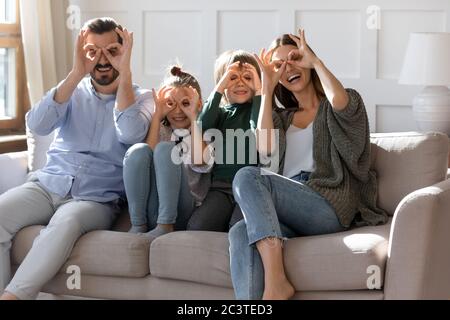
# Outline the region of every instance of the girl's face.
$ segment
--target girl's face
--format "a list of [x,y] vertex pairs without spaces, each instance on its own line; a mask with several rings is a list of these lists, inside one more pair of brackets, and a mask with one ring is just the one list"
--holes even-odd
[[[287,89],[292,92],[301,92],[310,84],[311,80],[311,70],[299,67],[295,63],[291,64],[288,63],[285,70],[282,75],[279,82]],[[288,56],[291,51],[297,49],[297,47],[292,45],[283,45],[278,48],[273,52],[272,59],[275,63],[275,65],[279,68],[283,62],[288,60]]]
[[249,86],[248,83],[253,81],[253,77],[251,72],[245,71],[243,67],[235,68],[235,72],[230,77],[230,86],[226,89],[224,93],[227,99],[230,104],[243,104],[249,102],[253,97],[255,93],[253,91]]
[[[167,103],[172,109],[167,115],[167,119],[173,129],[186,129],[190,127],[191,123],[189,119],[183,111],[183,108],[187,108],[190,106],[190,102],[187,97],[187,93],[184,88],[180,87],[175,87],[167,93],[171,93]],[[199,106],[195,106],[200,109],[202,105],[199,104]]]

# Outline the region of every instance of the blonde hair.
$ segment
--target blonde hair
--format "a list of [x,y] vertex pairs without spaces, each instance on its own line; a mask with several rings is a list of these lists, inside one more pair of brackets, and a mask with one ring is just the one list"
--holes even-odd
[[215,63],[214,79],[216,84],[218,83],[225,73],[228,66],[236,62],[240,62],[241,64],[248,63],[255,67],[258,73],[258,76],[261,77],[261,72],[258,64],[256,60],[252,54],[243,50],[228,50],[221,54],[217,59]]

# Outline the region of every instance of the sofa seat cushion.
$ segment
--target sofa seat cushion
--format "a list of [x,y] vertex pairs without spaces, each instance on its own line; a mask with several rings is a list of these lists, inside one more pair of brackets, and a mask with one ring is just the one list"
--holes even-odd
[[[367,290],[367,280],[372,275],[367,273],[370,266],[377,266],[380,276],[380,284],[383,284],[384,271],[387,257],[390,223],[382,226],[357,228],[349,231],[333,234],[289,239],[286,243],[284,252],[286,272],[297,291],[340,290]],[[150,252],[150,266],[151,274],[156,277],[189,281],[231,288],[231,284],[229,261],[229,245],[227,233],[188,231],[190,232],[176,232],[157,238],[152,242]]]
[[[149,249],[151,240],[146,237],[122,232],[106,231],[92,231],[82,236],[76,243],[69,258],[64,266],[60,270],[61,273],[65,273],[68,266],[73,265],[79,266],[82,274],[91,275],[126,277],[140,278],[149,274]],[[31,247],[34,240],[38,235],[43,226],[32,226],[23,229],[18,233],[14,239],[11,253],[12,265],[19,265],[24,259]]]

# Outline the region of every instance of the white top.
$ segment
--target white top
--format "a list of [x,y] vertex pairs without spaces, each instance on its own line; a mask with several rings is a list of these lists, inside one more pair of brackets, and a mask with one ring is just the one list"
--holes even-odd
[[105,100],[109,99],[111,97],[116,95],[114,94],[105,94],[97,92],[97,95],[101,98],[99,99]]
[[286,132],[286,147],[285,162],[283,172],[283,176],[291,178],[297,175],[302,171],[313,172],[315,169],[315,165],[313,157],[313,121],[307,128],[303,129],[291,125]]

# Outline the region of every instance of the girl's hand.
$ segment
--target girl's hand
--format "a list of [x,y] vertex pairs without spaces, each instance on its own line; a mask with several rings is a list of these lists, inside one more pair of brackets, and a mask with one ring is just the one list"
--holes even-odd
[[167,87],[162,87],[157,93],[154,88],[153,90],[152,88],[152,93],[154,101],[154,110],[153,117],[159,122],[160,122],[166,117],[169,112],[173,110],[173,102],[170,97],[166,94],[173,88]]
[[274,50],[269,50],[267,53],[265,49],[262,49],[259,56],[255,54],[253,54],[261,70],[262,78],[262,89],[265,91],[270,92],[274,90],[286,68],[286,62],[275,61],[271,61],[271,57]]
[[261,93],[262,83],[261,85],[261,80],[256,69],[252,64],[248,63],[244,63],[244,71],[242,77],[243,82],[247,84],[255,93],[255,95],[260,95]]
[[186,96],[182,98],[180,102],[179,102],[181,107],[180,108],[182,111],[190,120],[192,122],[196,121],[199,112],[200,102],[200,98],[199,94],[196,89],[191,86],[188,87],[183,89],[186,93]]
[[239,74],[239,70],[240,62],[236,62],[228,66],[224,74],[218,83],[215,90],[223,95],[225,90],[229,88],[232,84],[238,80],[240,76]]
[[312,51],[308,45],[305,38],[305,33],[304,29],[299,29],[299,36],[289,35],[292,40],[297,44],[298,49],[291,51],[288,56],[288,63],[297,65],[299,67],[309,69],[313,69],[317,64],[320,60]]

